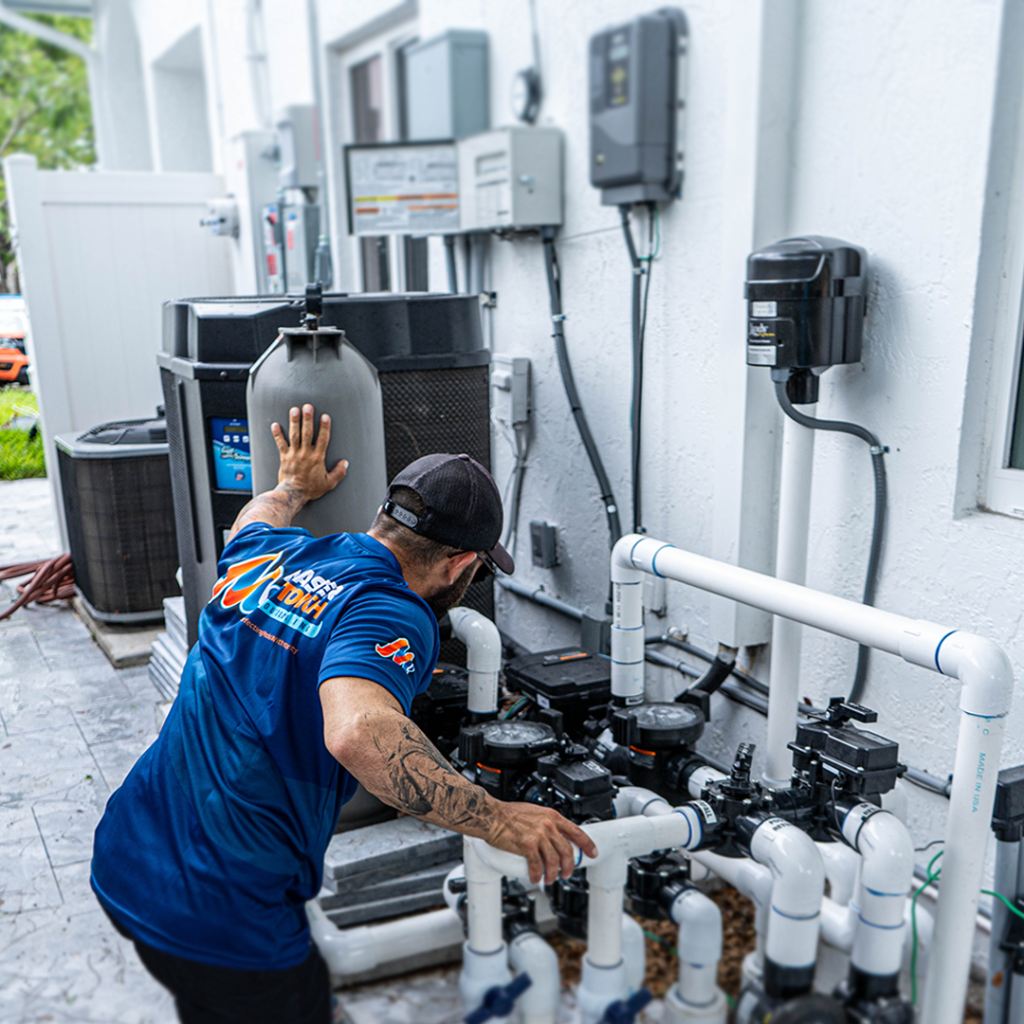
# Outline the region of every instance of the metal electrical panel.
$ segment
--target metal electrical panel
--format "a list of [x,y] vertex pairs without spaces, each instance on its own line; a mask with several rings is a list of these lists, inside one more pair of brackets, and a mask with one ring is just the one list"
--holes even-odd
[[591,36],[589,58],[590,105],[590,183],[601,189],[604,206],[677,199],[681,192],[685,104],[687,24],[680,8],[664,8]]
[[562,187],[563,141],[560,129],[548,127],[515,126],[483,133],[458,141],[459,182],[461,197],[461,230],[466,231],[482,231],[499,228],[527,228],[562,224]]
[[373,237],[387,234],[408,235],[451,234],[460,231],[460,204],[456,144],[443,142],[354,144],[345,147],[349,233]]
[[280,188],[315,188],[319,186],[318,172],[322,157],[316,107],[310,104],[296,104],[282,108],[275,117],[278,146],[278,176]]
[[286,276],[286,291],[293,294],[304,291],[307,284],[312,283],[316,250],[319,234],[320,209],[318,205],[303,203],[301,200],[283,207],[284,222],[283,227],[284,262]]
[[488,34],[482,31],[450,30],[431,39],[411,45],[403,50],[407,122],[405,136],[410,141],[461,138],[490,128]]

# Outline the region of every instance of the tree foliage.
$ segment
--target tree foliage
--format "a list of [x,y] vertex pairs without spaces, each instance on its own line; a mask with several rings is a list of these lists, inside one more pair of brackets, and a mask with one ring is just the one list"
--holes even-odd
[[[0,159],[17,151],[36,156],[40,168],[49,169],[82,167],[96,162],[87,69],[80,57],[28,34],[0,25]],[[9,215],[5,184],[0,175],[0,291],[6,291],[14,276],[7,271],[14,259],[9,230]],[[87,43],[91,38],[91,19],[37,14],[36,19]]]

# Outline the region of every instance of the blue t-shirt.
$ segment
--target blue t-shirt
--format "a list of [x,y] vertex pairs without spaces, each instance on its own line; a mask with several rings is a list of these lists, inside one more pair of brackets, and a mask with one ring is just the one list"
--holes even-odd
[[408,715],[414,697],[429,685],[439,652],[438,622],[426,603],[408,588],[395,555],[367,534],[341,534],[315,539],[302,529],[253,524],[240,531],[224,550],[212,598],[200,617],[200,638],[188,657],[178,696],[160,734],[109,801],[95,836],[91,883],[102,903],[141,940],[165,952],[197,961],[243,969],[284,969],[304,961],[311,941],[303,904],[320,890],[324,856],[342,804],[353,795],[358,783],[325,748],[319,683],[339,675],[373,680],[393,694]]

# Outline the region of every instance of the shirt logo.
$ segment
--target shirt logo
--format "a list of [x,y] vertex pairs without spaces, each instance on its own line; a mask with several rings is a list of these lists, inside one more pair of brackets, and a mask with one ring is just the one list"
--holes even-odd
[[221,606],[226,609],[238,607],[240,612],[248,614],[256,610],[273,585],[284,573],[280,564],[282,552],[272,552],[235,563],[229,566],[225,574],[215,583],[212,594],[212,601],[219,597]]
[[376,653],[382,658],[392,660],[408,674],[414,673],[414,662],[415,654],[411,651],[408,639],[404,638],[398,638],[388,643],[375,645]]

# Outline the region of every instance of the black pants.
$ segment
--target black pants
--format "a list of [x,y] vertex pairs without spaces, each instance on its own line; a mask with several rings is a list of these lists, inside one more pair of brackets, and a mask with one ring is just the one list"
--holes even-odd
[[315,944],[311,945],[310,954],[303,964],[283,970],[247,970],[216,966],[178,957],[158,950],[139,940],[107,910],[108,916],[118,932],[133,943],[144,966],[173,995],[181,1024],[331,1024],[331,996],[328,970]]

